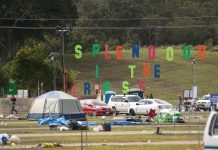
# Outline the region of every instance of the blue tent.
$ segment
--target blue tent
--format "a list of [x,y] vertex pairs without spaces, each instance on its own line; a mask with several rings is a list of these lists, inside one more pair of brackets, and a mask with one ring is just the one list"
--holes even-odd
[[60,91],[51,91],[37,97],[33,102],[28,115],[27,114],[27,119],[30,120],[38,120],[47,117],[53,117],[58,118],[62,116],[63,116],[67,119],[80,120],[86,120],[85,114],[84,114],[79,101],[74,97],[64,92]]

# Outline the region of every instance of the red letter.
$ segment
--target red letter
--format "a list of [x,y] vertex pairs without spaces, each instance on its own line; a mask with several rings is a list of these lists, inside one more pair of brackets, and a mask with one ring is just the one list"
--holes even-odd
[[145,84],[144,80],[140,80],[138,83],[139,85],[139,89],[143,90],[144,92],[145,90]]
[[108,45],[105,45],[105,58],[106,60],[110,60],[111,58],[109,54]]
[[151,45],[149,46],[148,47],[148,61],[154,61],[156,57],[155,50],[156,50],[155,46]]

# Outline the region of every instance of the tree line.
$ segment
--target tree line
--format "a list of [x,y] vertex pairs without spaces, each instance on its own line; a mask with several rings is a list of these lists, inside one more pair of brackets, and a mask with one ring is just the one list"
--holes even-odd
[[[46,90],[52,89],[52,76],[53,64],[52,60],[48,57],[51,52],[56,52],[61,53],[61,48],[62,44],[60,35],[56,33],[58,25],[65,31],[64,38],[65,53],[73,53],[72,48],[77,44],[82,44],[85,52],[90,50],[92,43],[106,44],[110,45],[110,50],[114,50],[114,46],[120,44],[125,45],[130,47],[132,43],[138,43],[141,45],[149,45],[162,46],[184,44],[184,43],[193,45],[206,44],[209,49],[217,44],[218,36],[217,24],[218,20],[218,2],[214,0],[205,1],[203,0],[113,0],[47,0],[0,0],[0,65],[1,63],[0,78],[1,81],[6,81],[11,78],[15,79],[19,87],[32,89],[33,93],[37,90],[35,84],[38,81],[44,81]],[[61,81],[61,65],[57,60],[57,74],[58,88],[62,88]]]

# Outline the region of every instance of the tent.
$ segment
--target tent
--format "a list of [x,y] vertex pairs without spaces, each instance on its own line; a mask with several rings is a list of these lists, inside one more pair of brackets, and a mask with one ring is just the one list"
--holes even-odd
[[85,114],[84,114],[79,101],[74,97],[66,93],[59,91],[51,91],[49,92],[44,94],[37,97],[33,102],[28,115],[27,116],[27,120],[37,120],[46,117],[53,117],[58,118],[62,116],[66,117],[65,118],[65,119],[82,120],[86,120]]
[[159,122],[174,122],[174,121],[179,123],[183,123],[185,122],[183,118],[181,113],[178,111],[174,109],[164,109],[160,111],[159,111],[156,117],[156,121]]

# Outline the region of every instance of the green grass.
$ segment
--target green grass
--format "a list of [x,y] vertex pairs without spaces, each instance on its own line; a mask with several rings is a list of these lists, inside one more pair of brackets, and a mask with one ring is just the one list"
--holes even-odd
[[[115,142],[144,142],[151,141],[155,142],[166,141],[197,141],[198,139],[198,135],[196,134],[189,134],[191,135],[185,134],[175,134],[155,135],[156,134],[149,135],[144,134],[140,135],[110,135],[104,136],[106,135],[100,135],[96,136],[88,135],[88,142],[91,143],[95,143],[108,142],[106,143]],[[41,137],[23,137],[22,139],[22,143],[29,144],[33,144],[50,142],[63,143],[79,143],[82,141],[81,140],[80,136],[43,136],[43,138]],[[199,139],[203,139],[202,135],[203,134],[199,135]],[[85,133],[83,133],[83,139],[85,139]]]
[[[193,84],[193,80],[192,65],[191,60],[183,60],[183,54],[182,50],[176,49],[174,51],[174,59],[171,63],[167,61],[165,55],[165,49],[156,49],[156,58],[155,62],[150,62],[151,66],[151,75],[150,79],[146,79],[142,76],[143,64],[145,61],[147,64],[147,49],[146,49],[140,51],[140,58],[132,58],[131,50],[124,50],[123,55],[123,60],[119,61],[116,60],[115,52],[111,52],[112,60],[105,60],[103,52],[99,53],[96,58],[92,58],[91,54],[84,54],[83,58],[79,60],[76,60],[73,55],[65,55],[66,66],[68,70],[72,69],[81,72],[77,79],[76,84],[79,95],[83,96],[83,85],[84,81],[89,81],[91,84],[91,94],[95,96],[94,87],[96,83],[100,84],[100,87],[103,91],[103,82],[109,81],[111,86],[111,90],[115,91],[118,93],[122,93],[122,81],[129,81],[129,88],[138,87],[138,81],[144,79],[146,84],[145,95],[152,93],[155,97],[165,99],[174,104],[176,104],[176,100],[178,95],[182,95],[184,89],[191,89]],[[196,80],[198,87],[198,95],[201,96],[208,93],[217,93],[218,85],[218,80],[216,79],[218,75],[217,68],[218,70],[218,61],[217,63],[218,52],[209,52],[209,50],[206,54],[206,61],[198,61],[196,64]],[[153,64],[160,64],[161,76],[159,80],[154,80],[153,73]],[[136,65],[135,74],[135,78],[130,80],[130,71],[128,68],[129,64]],[[100,74],[98,82],[95,77],[95,68],[96,64],[99,64],[99,68]],[[191,51],[191,56],[197,56],[197,51]]]
[[[119,150],[176,150],[198,150],[200,146],[198,145],[178,145],[180,146],[174,145],[161,145],[161,149],[159,145],[152,145],[136,146],[108,146],[104,145],[102,146],[88,146],[88,150]],[[48,149],[51,150],[81,150],[81,147],[58,147],[54,148],[50,148]],[[33,150],[37,150],[40,148],[30,148]],[[86,149],[85,145],[84,143],[83,148],[84,150]],[[44,149],[47,150],[48,148],[41,148],[44,150]]]

